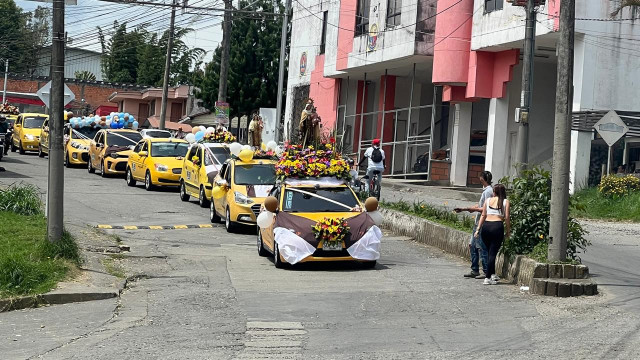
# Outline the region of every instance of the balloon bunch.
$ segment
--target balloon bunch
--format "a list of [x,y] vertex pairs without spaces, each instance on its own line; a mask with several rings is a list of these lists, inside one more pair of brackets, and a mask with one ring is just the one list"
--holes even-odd
[[257,225],[261,228],[267,228],[273,224],[274,217],[278,207],[278,199],[272,196],[266,198],[263,205],[265,210],[260,213],[257,218]]
[[232,156],[238,157],[241,161],[246,162],[253,160],[254,153],[253,148],[249,145],[242,145],[239,143],[235,142],[229,145],[229,150]]
[[127,113],[112,113],[107,116],[92,115],[83,117],[70,117],[68,120],[72,128],[79,129],[77,128],[88,127],[109,128],[114,129],[130,128],[134,130],[138,130],[139,124],[135,119],[134,116]]

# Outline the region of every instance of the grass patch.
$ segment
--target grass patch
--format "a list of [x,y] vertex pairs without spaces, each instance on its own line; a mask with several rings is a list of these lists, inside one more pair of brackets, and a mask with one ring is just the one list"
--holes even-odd
[[57,243],[51,243],[46,240],[46,220],[41,214],[23,215],[8,211],[0,211],[0,297],[7,297],[38,294],[46,292],[54,288],[57,283],[65,278],[71,269],[75,269],[80,262],[80,257],[77,245],[71,235],[65,232],[63,238]]
[[105,258],[101,260],[101,262],[109,274],[118,278],[125,278],[126,275],[124,270],[122,266],[112,257],[110,258]]
[[0,211],[9,211],[23,215],[34,215],[42,213],[42,203],[40,199],[40,193],[37,187],[29,184],[23,185],[25,184],[15,185],[16,184],[10,186],[6,189],[0,190]]
[[640,222],[640,191],[635,191],[619,197],[605,197],[601,195],[597,188],[588,188],[578,192],[574,196],[576,206],[571,210],[573,216],[583,218],[608,220]]
[[437,208],[429,204],[421,202],[416,202],[412,204],[403,201],[395,202],[386,202],[382,201],[380,206],[390,209],[395,210],[429,220],[452,228],[471,233],[474,225],[474,219],[471,217],[457,214],[451,211]]

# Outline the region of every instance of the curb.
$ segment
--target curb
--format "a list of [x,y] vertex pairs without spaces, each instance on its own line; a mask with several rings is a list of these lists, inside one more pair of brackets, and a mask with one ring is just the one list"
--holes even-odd
[[99,224],[94,227],[98,229],[127,230],[172,230],[183,229],[206,228],[212,228],[215,227],[211,224],[184,225],[151,225],[147,226],[127,225],[111,225]]
[[56,293],[54,292],[31,296],[14,298],[5,300],[0,300],[0,312],[24,309],[29,308],[35,308],[44,305],[51,305],[100,300],[108,299],[118,297],[120,289],[118,290],[101,291],[91,292],[65,293]]

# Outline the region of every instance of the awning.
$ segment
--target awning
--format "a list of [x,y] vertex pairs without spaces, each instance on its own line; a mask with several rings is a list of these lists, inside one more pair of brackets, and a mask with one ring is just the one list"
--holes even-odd
[[[183,131],[187,133],[192,131],[192,127],[190,125],[182,123],[178,123],[169,121],[165,121],[165,129],[169,130],[173,130],[177,131],[180,127]],[[151,117],[146,120],[151,128],[159,128],[159,119],[158,119],[154,117]]]

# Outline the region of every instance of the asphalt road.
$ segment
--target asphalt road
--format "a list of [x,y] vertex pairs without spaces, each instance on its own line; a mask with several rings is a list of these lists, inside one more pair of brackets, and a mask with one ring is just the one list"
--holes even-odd
[[[640,317],[637,313],[611,303],[612,295],[606,291],[595,297],[561,299],[532,296],[512,285],[482,286],[481,281],[461,278],[469,264],[442,252],[387,233],[383,241],[382,256],[375,270],[365,270],[353,265],[318,264],[283,270],[275,269],[271,259],[257,256],[255,235],[250,229],[240,234],[229,234],[219,226],[211,229],[111,231],[131,247],[131,252],[120,261],[129,275],[139,275],[137,281],[130,282],[120,299],[71,304],[0,313],[0,359],[40,358],[53,359],[339,359],[545,359],[578,359],[582,358],[631,359],[640,357]],[[183,203],[175,191],[146,192],[142,187],[130,188],[119,178],[103,179],[82,169],[67,169],[65,173],[65,221],[72,224],[151,225],[202,224],[208,222],[208,210],[199,208],[195,202]],[[46,160],[33,156],[12,154],[1,163],[8,171],[0,174],[0,186],[23,180],[46,190]]]

